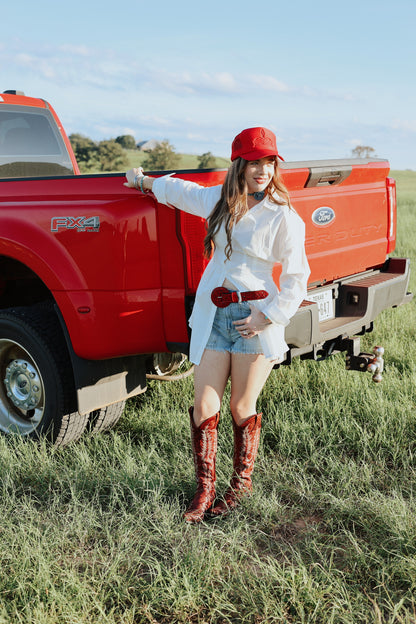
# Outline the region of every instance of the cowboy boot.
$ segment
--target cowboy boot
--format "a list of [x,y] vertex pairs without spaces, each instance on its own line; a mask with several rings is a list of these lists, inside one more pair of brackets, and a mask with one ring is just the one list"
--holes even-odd
[[227,513],[236,507],[240,502],[243,497],[251,493],[252,489],[252,483],[251,478],[258,449],[260,437],[261,423],[262,413],[253,415],[249,418],[241,425],[237,425],[233,418],[234,442],[233,473],[230,485],[221,501],[209,510],[210,516],[220,516]]
[[215,466],[217,447],[217,431],[219,419],[219,412],[205,421],[198,427],[195,425],[193,417],[193,408],[189,408],[192,445],[197,485],[197,489],[192,502],[184,514],[184,519],[190,523],[198,523],[202,521],[205,513],[211,506],[215,497],[215,483],[216,477]]

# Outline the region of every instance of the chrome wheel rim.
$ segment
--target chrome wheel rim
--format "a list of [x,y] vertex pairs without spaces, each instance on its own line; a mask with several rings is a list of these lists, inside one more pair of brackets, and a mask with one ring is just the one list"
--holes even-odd
[[0,339],[0,370],[2,383],[0,385],[0,430],[5,433],[11,433],[26,436],[36,430],[43,418],[45,406],[45,394],[42,376],[35,362],[23,346],[14,341],[6,339]]

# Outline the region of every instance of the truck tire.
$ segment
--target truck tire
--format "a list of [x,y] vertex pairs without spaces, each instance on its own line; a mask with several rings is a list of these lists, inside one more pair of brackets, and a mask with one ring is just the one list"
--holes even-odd
[[114,404],[112,404],[98,410],[91,411],[89,418],[88,429],[89,433],[94,434],[109,430],[119,421],[124,411],[125,405],[125,401],[121,401]]
[[60,325],[52,306],[40,304],[35,306],[12,308],[0,311],[0,432],[37,440],[45,438],[56,446],[64,446],[78,439],[85,430],[88,420],[88,415],[82,416],[76,411],[75,392],[72,370],[66,346]]

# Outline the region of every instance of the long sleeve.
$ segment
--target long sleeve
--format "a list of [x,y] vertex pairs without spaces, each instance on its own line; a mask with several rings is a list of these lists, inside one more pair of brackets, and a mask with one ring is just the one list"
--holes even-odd
[[170,205],[186,212],[205,219],[209,216],[220,197],[221,191],[221,186],[209,187],[204,187],[193,182],[187,181],[167,175],[154,180],[152,190],[156,197],[159,203]]
[[310,272],[304,247],[305,233],[305,225],[298,215],[293,211],[289,209],[281,222],[275,237],[272,249],[274,262],[281,262],[282,270],[280,278],[280,291],[263,311],[275,323],[286,326],[289,322],[290,318],[294,315],[307,292],[307,282]]

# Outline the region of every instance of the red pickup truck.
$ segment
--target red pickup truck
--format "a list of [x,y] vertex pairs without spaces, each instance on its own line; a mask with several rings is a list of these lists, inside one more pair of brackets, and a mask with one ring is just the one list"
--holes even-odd
[[[27,97],[17,92],[3,92],[0,100],[0,431],[30,437],[46,436],[58,446],[78,438],[86,429],[98,431],[113,425],[122,413],[125,399],[145,391],[147,375],[163,377],[173,371],[187,353],[189,341],[188,320],[199,280],[205,265],[202,250],[204,221],[157,203],[154,197],[125,187],[123,174],[80,175],[69,140],[53,108],[44,100]],[[382,310],[408,302],[409,260],[389,257],[396,245],[396,200],[394,180],[389,177],[389,163],[375,158],[282,163],[283,176],[296,209],[306,223],[306,249],[311,269],[308,295],[285,331],[290,348],[285,363],[289,365],[293,357],[320,359],[343,350],[353,358],[360,355],[359,335],[372,330],[373,321]],[[207,186],[223,182],[225,170],[190,170],[174,174]],[[276,264],[275,279],[278,284],[280,267]],[[167,172],[148,172],[159,176]]]

